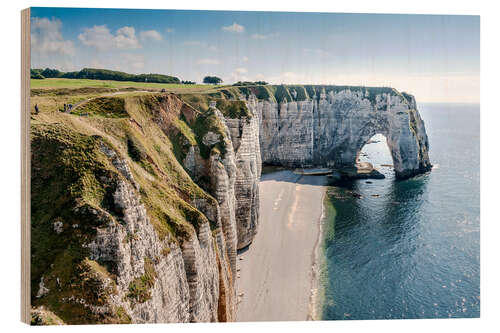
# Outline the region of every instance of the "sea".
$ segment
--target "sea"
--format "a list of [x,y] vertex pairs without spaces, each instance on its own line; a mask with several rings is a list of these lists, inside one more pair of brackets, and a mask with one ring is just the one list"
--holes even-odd
[[430,145],[430,160],[434,167],[431,172],[403,181],[396,181],[392,167],[392,159],[384,137],[377,134],[362,150],[360,160],[370,162],[385,175],[386,179],[361,180],[338,182],[329,187],[325,202],[326,213],[324,219],[323,262],[320,281],[323,290],[320,311],[322,320],[404,319],[409,318],[467,318],[480,316],[480,106],[475,104],[422,104],[417,106],[424,122]]

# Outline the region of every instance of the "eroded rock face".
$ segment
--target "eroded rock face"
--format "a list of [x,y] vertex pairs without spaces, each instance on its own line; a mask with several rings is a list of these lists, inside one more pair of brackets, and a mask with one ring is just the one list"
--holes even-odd
[[[252,118],[234,119],[227,119],[225,120],[230,132],[233,146],[235,150],[236,177],[234,189],[236,202],[235,213],[237,228],[238,249],[245,247],[251,243],[256,232],[259,219],[259,184],[262,164],[261,157],[259,139],[259,120],[256,114]],[[253,98],[248,104],[256,105],[257,101]]]
[[255,111],[261,115],[260,138],[262,161],[267,164],[294,167],[323,166],[337,168],[354,165],[358,153],[370,138],[376,134],[382,134],[387,137],[387,142],[393,158],[396,177],[404,178],[427,171],[431,166],[428,155],[428,141],[423,122],[416,108],[415,98],[411,97],[405,98],[401,95],[384,93],[377,95],[370,100],[366,94],[360,91],[343,90],[336,93],[332,91],[328,94],[322,94],[320,98],[282,103],[275,103],[267,101],[259,101],[255,106]]
[[[114,191],[112,198],[114,211],[88,206],[79,207],[99,223],[93,238],[83,246],[89,251],[89,259],[106,267],[111,275],[100,278],[101,288],[109,297],[104,305],[85,303],[81,299],[69,298],[64,302],[78,302],[91,309],[94,314],[104,316],[119,312],[132,323],[234,321],[236,302],[235,288],[236,264],[236,251],[250,244],[258,230],[259,218],[259,184],[262,163],[295,167],[322,166],[337,168],[354,165],[357,155],[365,143],[376,133],[385,134],[394,162],[397,177],[407,177],[429,170],[428,139],[413,97],[384,93],[374,96],[347,89],[300,101],[279,102],[259,100],[252,94],[244,100],[250,112],[239,118],[226,117],[211,103],[216,119],[222,125],[217,133],[208,130],[201,140],[210,150],[210,155],[201,155],[200,148],[196,143],[182,142],[182,146],[188,145],[182,161],[185,170],[197,184],[210,194],[202,198],[196,196],[189,203],[207,218],[185,239],[175,240],[167,236],[160,239],[141,200],[141,188],[134,178],[127,160],[120,157],[117,151],[102,142],[99,149],[108,159],[116,177],[105,177],[100,181],[112,183]],[[168,95],[164,110],[189,108],[186,118],[195,112],[176,97]],[[168,113],[158,111],[155,115],[157,124],[168,134]],[[134,283],[140,280],[147,275],[146,290],[134,290]],[[49,291],[41,278],[37,297],[44,298]],[[60,234],[64,225],[55,219],[52,226],[55,233]],[[71,228],[79,228],[79,224],[73,224]]]
[[[154,229],[140,198],[132,174],[127,175],[131,178],[118,181],[113,198],[115,207],[123,214],[120,223],[107,212],[96,208],[94,212],[95,217],[105,221],[104,227],[98,229],[95,237],[91,243],[84,245],[90,252],[89,259],[104,263],[108,263],[116,277],[116,290],[110,295],[107,306],[94,311],[108,312],[117,308],[123,309],[133,323],[188,322],[213,322],[222,319],[231,320],[234,312],[232,272],[229,266],[225,238],[221,233],[221,229],[217,228],[212,235],[208,220],[201,224],[197,231],[179,244],[168,237],[160,239]],[[221,215],[219,206],[199,198],[192,204],[217,226],[220,226]],[[145,275],[148,269],[153,272],[154,278],[152,285],[143,299],[135,299],[131,294],[131,285]],[[111,149],[103,145],[101,149],[110,158],[117,158]],[[222,297],[219,291],[221,286],[225,288]],[[221,308],[227,313],[219,313]]]
[[415,98],[394,93],[382,93],[370,97],[367,92],[345,89],[301,101],[279,103],[259,100],[252,94],[244,100],[252,116],[235,119],[225,117],[216,109],[216,114],[225,126],[225,135],[220,137],[209,132],[203,140],[212,145],[222,141],[227,151],[223,154],[213,154],[206,163],[200,155],[198,147],[190,147],[183,164],[193,177],[203,174],[211,178],[211,191],[221,207],[221,220],[226,241],[227,254],[234,274],[235,250],[249,245],[257,231],[259,219],[259,182],[262,163],[292,167],[303,167],[316,166],[338,168],[353,166],[361,149],[373,135],[379,133],[385,135],[394,161],[394,167],[397,177],[403,178],[427,171],[431,166],[428,155],[428,141],[423,122],[416,108]]
[[[116,279],[116,293],[110,296],[109,306],[121,307],[130,317],[132,322],[136,323],[157,322],[188,322],[190,318],[190,291],[182,252],[177,244],[166,239],[161,241],[154,230],[144,207],[139,201],[139,197],[135,189],[128,182],[120,181],[114,195],[115,204],[123,211],[123,223],[119,223],[103,210],[94,214],[107,217],[107,223],[105,227],[97,230],[97,234],[94,240],[85,246],[90,250],[90,259],[100,262],[106,262],[113,266]],[[147,300],[143,301],[136,300],[130,296],[129,289],[134,280],[144,275],[147,258],[152,258],[154,270],[156,277]],[[163,249],[168,249],[168,253]]]
[[[207,145],[212,146],[221,142],[225,148],[225,153],[214,153],[208,158],[208,162],[203,159],[197,146],[190,146],[183,163],[184,167],[195,180],[204,176],[210,179],[210,192],[218,201],[220,208],[221,223],[225,238],[227,253],[233,274],[235,272],[236,262],[236,251],[250,244],[256,232],[259,218],[259,184],[262,164],[260,151],[259,134],[260,123],[258,114],[254,113],[251,117],[238,118],[234,119],[224,117],[220,111],[215,109],[215,114],[224,126],[225,136],[217,136],[209,131],[205,137],[210,139],[205,140]],[[247,103],[255,109],[258,101],[252,97]]]

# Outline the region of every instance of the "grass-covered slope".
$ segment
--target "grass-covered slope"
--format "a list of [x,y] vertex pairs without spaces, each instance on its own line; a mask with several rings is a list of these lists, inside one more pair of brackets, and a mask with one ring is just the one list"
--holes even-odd
[[388,87],[368,87],[362,86],[330,85],[250,85],[248,86],[235,86],[218,88],[216,92],[211,93],[212,96],[219,96],[228,99],[239,99],[240,96],[247,98],[251,95],[255,95],[257,99],[280,103],[313,99],[319,100],[322,93],[328,94],[332,92],[337,93],[345,90],[349,90],[362,93],[373,105],[377,95],[386,94],[397,96],[410,102],[412,96],[406,93],[397,91],[396,89]]
[[[102,307],[115,292],[113,264],[91,260],[84,244],[90,243],[98,228],[109,223],[121,223],[121,211],[114,206],[112,198],[118,180],[124,178],[102,151],[103,144],[112,149],[129,165],[132,174],[140,189],[140,198],[159,238],[181,243],[208,218],[193,206],[194,199],[199,198],[215,205],[215,199],[195,183],[181,166],[183,145],[198,146],[208,130],[224,135],[222,124],[213,114],[213,110],[193,107],[172,94],[133,93],[113,96],[90,96],[71,114],[60,112],[60,107],[69,97],[39,96],[36,102],[42,106],[40,113],[32,116],[31,138],[32,150],[32,273],[31,278],[32,304],[37,310],[38,321],[51,321],[52,316],[68,323],[127,323],[131,319],[123,309],[117,308],[98,318],[88,307],[64,300],[71,297],[84,299],[86,303]],[[138,277],[130,287],[130,299],[140,302],[146,301],[156,273],[150,270],[142,277]],[[46,295],[37,298],[42,277],[44,287],[49,290]],[[228,112],[241,115],[237,102],[235,107],[227,105]],[[222,149],[222,147],[200,147],[200,151],[209,154],[211,149]],[[209,221],[212,228],[218,227],[213,221]],[[88,116],[79,116],[84,111]],[[45,314],[49,318],[41,319]]]
[[[31,115],[32,175],[31,181],[32,263],[31,286],[35,323],[126,323],[132,320],[123,308],[115,308],[103,315],[98,316],[86,306],[66,300],[81,299],[95,307],[104,306],[116,291],[116,278],[112,263],[92,261],[85,246],[95,237],[96,229],[110,223],[121,223],[121,211],[114,206],[112,198],[116,185],[124,176],[102,151],[103,145],[110,148],[127,163],[139,189],[140,199],[159,238],[180,244],[192,235],[208,218],[194,206],[194,199],[200,199],[209,204],[216,205],[207,175],[197,175],[195,184],[183,165],[188,154],[196,151],[200,159],[195,162],[204,165],[216,154],[223,157],[226,151],[225,127],[213,105],[227,118],[247,119],[254,116],[240,98],[255,95],[258,99],[273,102],[288,102],[319,98],[321,93],[337,92],[347,89],[361,91],[370,101],[378,94],[387,93],[411,99],[410,95],[402,94],[391,88],[377,88],[307,85],[205,87],[202,93],[188,91],[178,94],[138,91],[134,88],[118,91],[107,88],[66,88],[33,90],[31,100],[33,111],[35,103],[41,112]],[[137,277],[129,287],[128,300],[135,302],[145,302],[156,277],[155,269],[146,269],[144,275]],[[209,132],[221,139],[213,144],[204,139]],[[64,103],[76,106],[70,113],[62,113]],[[220,227],[213,221],[209,221],[212,229]],[[37,293],[46,289],[46,293],[42,296]],[[154,258],[144,258],[147,263]]]
[[88,79],[49,78],[41,80],[31,79],[31,88],[36,91],[54,89],[85,89],[89,88],[100,89],[119,89],[132,88],[144,90],[151,89],[159,90],[164,89],[175,92],[190,91],[203,91],[215,89],[220,85],[191,84],[169,83],[143,82],[123,81]]
[[[59,124],[47,124],[35,123],[32,127],[31,223],[32,227],[31,254],[32,265],[31,274],[32,305],[45,307],[64,321],[75,323],[83,323],[97,321],[115,323],[127,321],[119,315],[119,309],[114,309],[113,313],[103,318],[97,318],[84,307],[64,301],[72,297],[82,299],[96,306],[103,306],[113,292],[114,284],[106,284],[110,272],[101,264],[88,259],[88,253],[83,245],[89,243],[94,236],[96,228],[108,222],[105,215],[99,219],[91,212],[97,210],[105,210],[111,213],[115,212],[112,204],[113,182],[105,183],[99,180],[104,177],[111,179],[118,176],[108,164],[105,158],[99,151],[99,137],[76,132]],[[39,284],[43,276],[48,293],[39,299]]]

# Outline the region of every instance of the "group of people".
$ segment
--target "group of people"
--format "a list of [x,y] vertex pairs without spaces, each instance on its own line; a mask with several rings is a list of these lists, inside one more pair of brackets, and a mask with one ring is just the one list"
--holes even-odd
[[[73,104],[64,104],[64,111],[65,113],[70,112],[73,107]],[[35,104],[34,109],[34,114],[39,114],[39,109],[37,104]]]
[[65,114],[66,112],[70,112],[73,106],[72,104],[64,104],[64,110]]

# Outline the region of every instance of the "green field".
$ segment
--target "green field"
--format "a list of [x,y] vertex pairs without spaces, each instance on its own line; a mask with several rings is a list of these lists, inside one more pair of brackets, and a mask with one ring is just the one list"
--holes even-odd
[[168,90],[209,90],[220,86],[197,84],[192,85],[178,84],[152,83],[142,82],[120,81],[102,80],[80,79],[50,78],[40,80],[38,79],[31,79],[31,89],[50,88],[81,88],[85,87],[102,88],[124,88],[128,87],[160,89],[164,88]]

